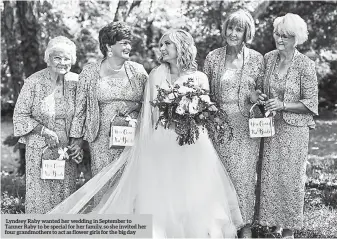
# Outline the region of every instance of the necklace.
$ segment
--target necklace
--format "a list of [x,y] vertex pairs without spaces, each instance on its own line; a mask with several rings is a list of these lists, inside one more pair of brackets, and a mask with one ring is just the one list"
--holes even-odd
[[124,64],[119,68],[121,69],[114,69],[109,65],[108,65],[110,70],[114,71],[115,72],[119,72],[124,68]]
[[116,72],[116,73],[121,71],[124,67],[124,62],[122,65],[119,69],[113,69],[109,63],[110,62],[106,62],[107,66],[111,71]]

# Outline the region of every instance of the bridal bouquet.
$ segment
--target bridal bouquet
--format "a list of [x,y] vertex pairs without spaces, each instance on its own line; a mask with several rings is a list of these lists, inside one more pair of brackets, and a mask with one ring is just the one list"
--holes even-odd
[[[155,127],[156,130],[161,123],[166,130],[172,126],[177,134],[177,140],[179,145],[192,144],[198,139],[200,134],[199,130],[203,130],[206,128],[210,134],[215,134],[215,130],[218,136],[224,136],[227,130],[231,130],[228,126],[228,118],[225,112],[219,110],[215,103],[210,100],[209,92],[193,84],[193,79],[189,78],[187,82],[182,85],[176,85],[168,89],[164,89],[157,86],[157,98],[150,103],[154,107],[158,107],[160,115]],[[224,139],[216,139],[222,141]]]

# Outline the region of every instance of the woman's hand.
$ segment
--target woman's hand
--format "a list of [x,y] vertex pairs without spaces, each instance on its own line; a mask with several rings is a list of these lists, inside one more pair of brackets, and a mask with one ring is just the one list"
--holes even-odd
[[261,90],[257,90],[253,92],[252,92],[250,96],[250,99],[251,103],[257,103],[259,105],[264,105],[265,103],[266,98],[267,100],[267,95],[261,92]]
[[118,112],[118,116],[125,116],[129,115],[133,112],[136,111],[140,111],[141,105],[140,103],[135,103],[134,106],[130,107],[127,110],[126,107],[119,110]]
[[57,134],[53,131],[45,127],[43,127],[42,130],[41,134],[45,139],[48,146],[48,147],[53,148],[58,146],[59,142],[59,140]]
[[280,111],[284,109],[284,105],[282,101],[281,101],[277,98],[272,98],[274,99],[270,99],[266,101],[265,108],[266,111]]
[[68,145],[69,152],[70,150],[69,156],[72,160],[78,164],[82,162],[83,158],[83,152],[82,147],[83,139],[81,138],[73,138],[71,141],[71,143],[69,147]]

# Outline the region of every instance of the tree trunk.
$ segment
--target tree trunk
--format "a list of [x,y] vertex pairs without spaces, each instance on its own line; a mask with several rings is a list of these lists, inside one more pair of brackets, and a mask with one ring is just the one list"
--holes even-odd
[[13,88],[13,101],[16,102],[18,96],[23,82],[23,72],[22,57],[20,49],[20,42],[19,44],[20,35],[17,30],[18,28],[16,14],[16,7],[14,2],[4,1],[4,8],[2,17],[3,27],[3,35],[7,47],[6,52],[7,50],[7,57],[8,61],[9,71],[11,75],[9,87]]
[[270,4],[270,2],[268,1],[264,1],[260,3],[259,2],[258,6],[257,6],[252,14],[254,18],[254,19],[258,19],[261,14],[265,13],[267,8]]
[[116,10],[114,19],[114,23],[116,21],[122,21],[123,19],[123,11],[125,11],[126,6],[128,3],[127,1],[119,0]]
[[132,10],[136,7],[140,5],[141,1],[142,0],[133,0],[133,1],[128,10],[127,9],[127,14],[125,15],[124,22],[126,19],[126,17],[128,17]]
[[140,5],[141,1],[142,0],[134,0],[130,2],[131,1],[123,0],[119,0],[116,11],[114,19],[114,21],[124,21],[124,23],[131,12],[135,7]]
[[43,59],[41,59],[39,49],[39,38],[38,34],[39,32],[40,26],[36,18],[34,13],[35,3],[34,1],[17,1],[17,10],[20,27],[21,35],[21,52],[22,50],[24,68],[25,76],[28,77],[32,74],[40,70],[44,67],[43,64]]

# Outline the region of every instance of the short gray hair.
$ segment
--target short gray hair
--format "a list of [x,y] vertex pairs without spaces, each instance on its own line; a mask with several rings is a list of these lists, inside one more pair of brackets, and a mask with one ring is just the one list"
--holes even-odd
[[248,11],[241,9],[228,14],[223,24],[222,31],[222,35],[224,39],[226,39],[226,35],[227,27],[230,25],[235,25],[237,24],[245,28],[244,41],[246,43],[251,43],[254,37],[255,33],[255,24],[254,20],[252,16]]
[[71,63],[74,64],[76,63],[76,47],[75,43],[66,37],[62,36],[58,36],[56,37],[51,39],[48,43],[44,56],[44,60],[48,65],[50,54],[51,54],[55,51],[60,50],[64,51],[70,54],[71,56]]
[[286,15],[281,17],[277,17],[274,21],[273,25],[274,27],[274,32],[277,32],[285,34],[292,36],[296,37],[295,38],[296,45],[304,43],[308,38],[307,24],[305,22],[299,15],[291,13],[287,13]]

